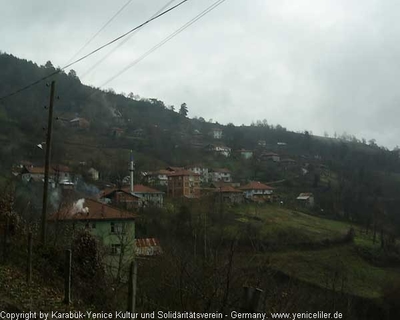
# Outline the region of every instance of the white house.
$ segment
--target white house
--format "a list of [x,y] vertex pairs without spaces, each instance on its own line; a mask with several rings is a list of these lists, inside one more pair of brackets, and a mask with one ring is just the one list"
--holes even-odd
[[205,183],[207,183],[209,180],[209,169],[203,165],[195,164],[196,165],[191,165],[186,167],[186,169],[200,175],[200,182]]
[[248,150],[243,149],[239,150],[240,155],[242,158],[247,160],[248,159],[252,158],[253,156],[253,151],[249,150]]
[[222,135],[223,133],[222,129],[218,128],[214,128],[211,132],[212,135],[214,139],[222,139]]
[[265,152],[261,154],[260,157],[261,160],[272,160],[274,162],[279,162],[280,160],[280,156],[278,154],[271,152]]
[[250,199],[258,197],[262,197],[269,196],[273,194],[273,188],[267,185],[263,184],[259,182],[253,181],[246,185],[239,188],[244,192],[246,198]]
[[99,171],[97,170],[92,167],[92,169],[91,167],[88,171],[88,173],[92,180],[96,181],[99,180]]
[[[25,166],[22,171],[21,174],[22,180],[25,182],[36,181],[43,182],[44,180],[45,173],[45,169],[46,168],[42,167]],[[52,180],[54,177],[54,172],[50,167],[49,170],[49,175]]]
[[299,203],[307,207],[313,207],[314,205],[314,197],[312,193],[300,193],[298,197],[296,199],[298,202]]
[[72,181],[71,170],[69,167],[62,165],[53,165],[52,168],[56,182],[68,182]]
[[157,171],[144,173],[145,180],[147,180],[147,183],[152,184],[154,184],[162,186],[167,186],[168,184],[168,174],[171,172],[167,170],[159,170]]
[[223,145],[211,144],[206,147],[206,149],[209,151],[211,151],[222,155],[226,157],[229,157],[231,153],[231,148],[225,146]]
[[226,182],[231,182],[232,180],[231,173],[229,169],[223,168],[219,168],[215,169],[211,169],[209,172],[209,177],[210,177],[212,182],[217,182],[221,181]]

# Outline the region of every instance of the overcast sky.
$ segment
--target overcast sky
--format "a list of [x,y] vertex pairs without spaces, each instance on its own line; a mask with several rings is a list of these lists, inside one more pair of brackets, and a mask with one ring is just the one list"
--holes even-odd
[[[346,132],[360,138],[376,138],[378,144],[391,148],[399,144],[400,94],[398,87],[400,72],[400,25],[398,21],[400,2],[393,0],[228,0],[135,66],[105,86],[119,92],[132,92],[143,97],[160,99],[168,105],[179,107],[182,102],[187,102],[190,117],[199,116],[226,124],[232,121],[237,126],[266,118],[270,124],[280,124],[290,130],[310,130],[315,134]],[[127,0],[80,0],[61,1],[39,0],[0,0],[0,50],[42,64],[49,60],[56,66],[64,66],[91,37],[125,4]],[[118,45],[111,46],[72,67],[84,83],[99,87],[132,62],[214,2],[216,0],[190,0],[178,9],[155,21],[136,33],[91,72],[86,71]],[[79,56],[90,51],[141,23],[167,4],[170,0],[133,0]]]

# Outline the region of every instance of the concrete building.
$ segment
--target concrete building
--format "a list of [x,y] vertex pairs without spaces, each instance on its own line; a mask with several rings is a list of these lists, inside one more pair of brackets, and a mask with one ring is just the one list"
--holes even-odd
[[169,197],[182,197],[195,198],[200,196],[200,175],[188,170],[179,170],[181,171],[171,172],[168,176],[168,186],[167,193]]

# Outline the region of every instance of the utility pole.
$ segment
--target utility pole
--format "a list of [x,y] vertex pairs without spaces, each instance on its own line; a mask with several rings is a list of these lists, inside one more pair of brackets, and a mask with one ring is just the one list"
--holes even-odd
[[45,167],[44,188],[43,193],[42,216],[41,241],[44,246],[46,243],[46,233],[47,213],[48,193],[49,177],[49,173],[51,153],[51,139],[52,135],[53,113],[54,100],[55,88],[55,82],[54,79],[51,83],[50,96],[49,112],[48,117],[48,122],[46,140],[46,150]]

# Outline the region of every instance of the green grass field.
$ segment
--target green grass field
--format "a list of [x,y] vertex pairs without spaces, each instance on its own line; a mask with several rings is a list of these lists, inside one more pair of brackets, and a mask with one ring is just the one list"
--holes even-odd
[[[372,250],[379,251],[380,243],[373,243],[371,234],[366,235],[362,228],[348,223],[321,218],[271,205],[260,208],[250,207],[237,209],[241,216],[236,221],[242,227],[248,223],[257,224],[262,239],[282,241],[290,245],[277,251],[256,254],[260,262],[267,258],[271,268],[303,281],[339,292],[344,292],[367,298],[380,298],[386,286],[400,281],[400,269],[380,267],[373,265],[358,254],[358,248],[366,248]],[[356,230],[353,243],[335,243],[321,249],[309,248],[305,246],[295,248],[296,243],[319,243],[325,240],[333,240],[344,236],[352,226]]]

